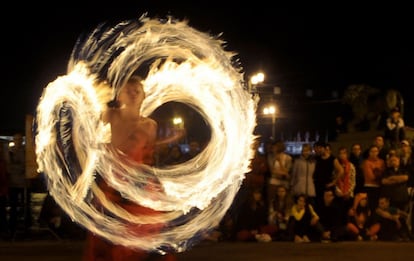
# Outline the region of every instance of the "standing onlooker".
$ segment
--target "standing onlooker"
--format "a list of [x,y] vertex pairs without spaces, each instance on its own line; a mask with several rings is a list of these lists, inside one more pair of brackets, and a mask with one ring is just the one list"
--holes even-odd
[[360,143],[353,143],[351,147],[351,151],[349,156],[349,160],[354,166],[356,171],[355,176],[355,185],[354,194],[359,193],[363,191],[364,181],[362,170],[362,164],[364,159],[362,151],[362,148]]
[[256,139],[253,145],[253,148],[255,152],[254,156],[250,163],[250,170],[245,176],[245,180],[243,181],[243,185],[247,186],[248,189],[253,190],[259,191],[263,194],[263,198],[268,206],[268,201],[266,191],[266,181],[269,175],[269,168],[266,156],[259,152],[260,140]]
[[342,210],[341,217],[344,222],[346,221],[347,217],[347,213],[348,209],[352,207],[354,195],[355,181],[356,172],[355,167],[348,159],[348,153],[346,147],[341,147],[338,151],[338,159],[344,170],[343,175],[337,178],[337,181],[335,189],[335,193],[337,197],[339,205],[340,205]]
[[[277,192],[278,185],[284,185],[289,191],[290,181],[290,177],[293,160],[292,156],[291,156],[285,152],[286,147],[283,141],[277,141],[272,147],[272,154],[273,156],[269,168],[270,173],[270,177],[268,181],[267,192],[267,197],[269,200],[274,198]],[[271,204],[269,207],[272,208]]]
[[[385,161],[386,161],[389,149],[389,148],[385,146],[385,144],[384,137],[381,135],[376,135],[374,138],[372,145],[376,146],[377,147],[379,151],[377,156]],[[369,151],[371,147],[369,147],[364,151],[363,155],[364,159],[368,158],[369,156]]]
[[[7,168],[9,176],[9,202],[10,208],[9,225],[10,231],[13,235],[16,231],[17,224],[18,218],[19,212],[18,214],[19,207],[25,207],[26,201],[26,188],[27,183],[25,171],[25,149],[23,143],[23,137],[21,133],[16,133],[13,137],[13,142],[9,149],[8,155],[8,159]],[[29,221],[29,217],[25,217],[25,225],[27,226]]]
[[315,189],[313,178],[313,173],[314,175],[316,161],[311,155],[312,152],[310,144],[302,144],[302,151],[300,156],[294,160],[292,168],[291,179],[291,190],[293,196],[297,196],[301,194],[305,194],[307,196],[310,203],[314,204],[316,194]]
[[6,206],[7,208],[8,190],[8,176],[5,156],[3,144],[0,143],[0,239],[6,237],[8,233],[7,217],[7,213]]
[[342,176],[344,171],[342,166],[339,162],[337,158],[331,152],[331,145],[326,143],[321,146],[320,150],[321,154],[316,160],[315,170],[313,176],[316,193],[316,200],[315,204],[319,205],[323,204],[323,197],[324,191],[328,188],[333,188],[336,184],[336,179]]
[[379,148],[375,145],[371,145],[369,149],[369,156],[363,161],[362,168],[364,176],[364,190],[367,194],[368,198],[368,201],[371,212],[374,212],[378,203],[380,193],[381,179],[385,170],[386,166],[385,160],[379,157]]
[[312,156],[315,160],[321,156],[321,151],[324,146],[325,146],[325,142],[319,141],[317,141],[313,143],[313,152]]
[[407,211],[408,209],[409,198],[408,189],[407,183],[409,178],[407,170],[400,167],[400,158],[396,155],[392,155],[389,160],[390,162],[390,166],[386,168],[381,180],[381,196],[386,197],[390,199],[390,204],[395,207],[403,211]]
[[389,149],[388,152],[386,160],[386,167],[390,167],[391,165],[390,158],[393,156],[398,156],[399,158],[399,154],[397,150],[398,149]]

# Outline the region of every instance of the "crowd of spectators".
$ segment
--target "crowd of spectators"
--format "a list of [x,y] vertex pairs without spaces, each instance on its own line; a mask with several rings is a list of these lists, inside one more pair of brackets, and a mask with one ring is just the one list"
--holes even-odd
[[302,153],[298,156],[286,154],[283,141],[278,141],[267,144],[265,153],[257,152],[251,163],[251,171],[247,173],[233,206],[216,231],[214,240],[255,241],[267,242],[274,241],[316,242],[357,241],[410,241],[414,239],[414,219],[412,213],[414,201],[414,159],[411,142],[405,138],[397,143],[387,143],[383,135],[373,137],[372,145],[363,149],[361,144],[355,143],[349,148],[341,147],[336,151],[332,151],[330,143],[320,142],[302,145]]
[[[385,135],[375,135],[371,146],[364,148],[358,143],[332,151],[331,144],[319,141],[302,145],[301,155],[291,155],[286,152],[285,143],[280,140],[267,143],[264,150],[259,150],[259,139],[254,144],[255,155],[251,161],[250,170],[246,175],[232,206],[212,233],[205,236],[207,240],[253,241],[268,242],[274,241],[311,242],[364,241],[409,241],[414,239],[414,218],[412,212],[414,201],[414,157],[412,153],[413,145],[400,130],[402,124],[397,113],[393,112],[393,120],[389,121],[389,127]],[[15,145],[8,151],[0,152],[4,157],[0,158],[1,183],[0,192],[0,227],[2,236],[15,233],[17,225],[19,201],[24,201],[27,195],[24,171],[24,153],[21,146],[22,136],[18,133],[14,138]],[[191,141],[186,152],[178,145],[167,146],[156,154],[156,165],[161,166],[179,164],[190,159],[202,151],[202,147],[198,141]],[[60,227],[59,233],[67,233],[65,226],[75,227],[72,221],[62,222],[66,216],[48,194],[45,203],[45,207],[40,217],[55,230]],[[30,226],[30,219],[25,218],[26,226]]]

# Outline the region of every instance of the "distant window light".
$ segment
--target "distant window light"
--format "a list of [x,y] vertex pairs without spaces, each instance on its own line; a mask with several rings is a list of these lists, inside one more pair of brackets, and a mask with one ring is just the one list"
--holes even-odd
[[311,89],[307,89],[305,94],[306,94],[307,97],[313,97],[313,90]]
[[273,94],[278,95],[282,94],[281,93],[281,88],[277,86],[276,85],[273,89]]

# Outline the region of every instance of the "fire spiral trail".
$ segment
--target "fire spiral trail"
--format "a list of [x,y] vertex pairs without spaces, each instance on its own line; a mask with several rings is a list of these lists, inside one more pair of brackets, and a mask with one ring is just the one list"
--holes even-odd
[[[144,16],[136,20],[123,22],[111,27],[100,26],[76,44],[69,62],[67,74],[59,77],[45,87],[37,107],[35,143],[39,170],[45,174],[50,192],[57,202],[72,219],[94,233],[114,242],[128,247],[162,252],[166,249],[172,249],[179,252],[184,251],[193,244],[200,235],[216,227],[230,206],[240,186],[254,153],[252,146],[255,136],[253,132],[256,125],[256,102],[244,87],[242,71],[233,63],[234,54],[223,50],[223,41],[190,27],[186,21],[151,19]],[[110,132],[108,127],[99,119],[105,104],[116,96],[120,88],[131,75],[147,67],[147,76],[144,83],[144,89],[147,95],[142,106],[142,115],[147,116],[164,103],[174,101],[189,105],[203,117],[211,128],[211,139],[205,149],[194,158],[181,164],[165,168],[141,165],[120,158],[120,154],[106,146]],[[156,216],[133,215],[105,198],[94,181],[98,174],[126,198],[140,205],[160,211]],[[151,224],[161,222],[169,224],[167,228],[154,235],[135,235],[125,224]],[[153,191],[150,196],[143,188],[149,175],[156,175],[163,187],[163,192]],[[112,214],[104,214],[92,204],[92,199],[99,199]],[[115,178],[114,173],[124,173],[122,178]]]

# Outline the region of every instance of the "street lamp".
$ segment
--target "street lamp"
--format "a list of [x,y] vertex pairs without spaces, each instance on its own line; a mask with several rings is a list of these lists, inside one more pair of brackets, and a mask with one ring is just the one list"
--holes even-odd
[[173,125],[179,126],[183,124],[183,121],[181,117],[174,117],[173,120]]
[[[182,117],[178,116],[174,117],[173,117],[172,121],[174,128],[174,133],[178,133],[183,131],[184,129],[184,121]],[[184,132],[184,136],[183,136],[179,139],[184,139],[184,142],[187,143],[187,139],[186,132]]]
[[272,138],[275,139],[275,125],[277,109],[275,104],[269,104],[263,108],[263,114],[267,116],[270,116],[272,120]]
[[173,125],[175,129],[184,129],[184,121],[182,117],[178,116],[177,116],[173,118],[172,121]]
[[265,77],[264,73],[260,72],[257,73],[251,76],[248,82],[249,91],[251,92],[255,92],[256,90],[256,85],[263,82]]

